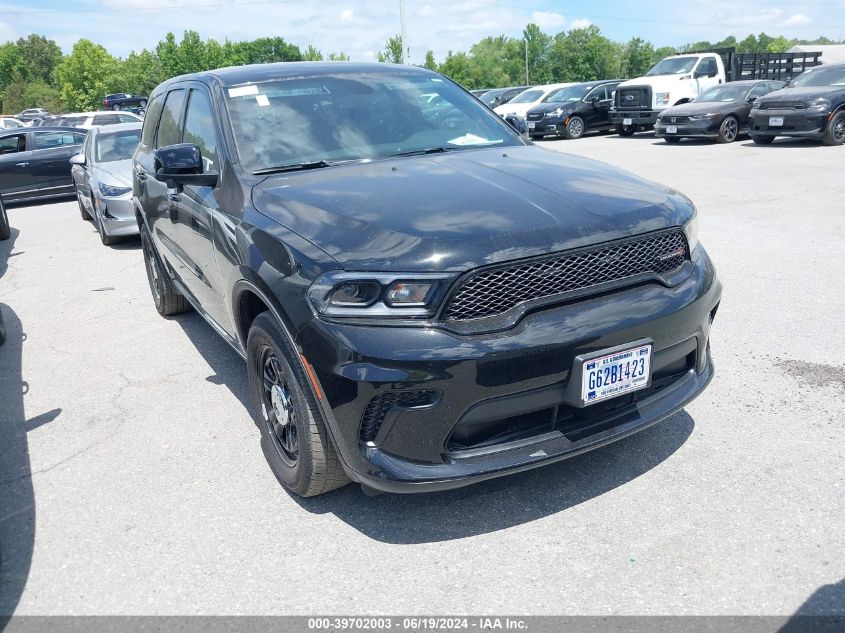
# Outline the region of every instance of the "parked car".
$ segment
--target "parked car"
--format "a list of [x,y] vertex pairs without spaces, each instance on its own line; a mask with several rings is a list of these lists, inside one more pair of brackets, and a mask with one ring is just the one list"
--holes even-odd
[[107,94],[103,100],[103,105],[105,109],[120,110],[131,107],[144,108],[147,106],[148,96],[141,96],[128,93]]
[[752,80],[735,82],[716,86],[705,92],[694,101],[663,110],[656,120],[655,137],[664,138],[667,143],[677,143],[683,138],[709,138],[721,143],[732,143],[739,135],[748,133],[748,123],[752,105],[757,99],[784,86],[785,82]]
[[845,141],[845,64],[819,66],[807,70],[795,79],[785,88],[762,97],[754,102],[751,112],[750,135],[756,144],[771,144],[777,136],[801,137],[816,139],[827,145],[842,145]]
[[571,83],[560,83],[535,86],[518,94],[505,104],[495,107],[493,111],[503,117],[510,116],[518,117],[525,119],[528,111],[533,107],[542,103],[544,99],[554,92],[562,88],[572,85]]
[[668,108],[693,101],[709,89],[730,82],[742,80],[765,80],[788,81],[805,69],[820,64],[821,52],[769,53],[738,54],[731,48],[706,51],[682,53],[665,58],[653,66],[644,76],[628,80],[618,86],[613,107],[610,113],[611,120],[620,136],[631,136],[638,132],[652,129],[659,115]]
[[89,132],[79,153],[71,157],[72,173],[80,213],[83,220],[93,220],[104,245],[112,245],[124,237],[139,234],[132,199],[132,156],[140,141],[141,122],[134,122],[94,128]]
[[17,130],[7,130],[0,133],[0,191],[7,203],[70,195],[74,193],[69,157],[79,152],[79,147],[85,139],[85,131],[74,128],[60,127],[28,127]]
[[109,111],[80,112],[61,115],[57,120],[56,125],[75,127],[86,129],[90,129],[97,126],[112,125],[123,123],[133,123],[142,122],[143,118],[136,114],[124,111],[120,112]]
[[474,90],[470,90],[470,93],[477,97],[480,97],[491,90],[492,89],[476,89]]
[[16,118],[12,117],[0,117],[0,129],[17,129],[27,127],[29,123],[26,123]]
[[[134,163],[134,194],[148,279],[155,306],[163,316],[195,308],[246,361],[250,392],[268,460],[281,483],[298,495],[317,495],[354,480],[371,490],[411,492],[451,488],[560,460],[618,439],[672,415],[703,390],[714,374],[707,341],[722,289],[697,235],[695,206],[681,194],[608,165],[534,146],[449,79],[422,68],[348,63],[286,63],[233,67],[174,78],[154,89]],[[421,96],[435,91],[464,115],[459,125],[445,130],[419,108]]]
[[609,111],[613,100],[612,96],[616,86],[623,80],[610,80],[579,83],[555,91],[548,95],[542,103],[528,110],[526,116],[529,132],[532,138],[541,138],[548,135],[564,136],[568,139],[577,139],[589,131],[604,130],[610,129]]
[[31,109],[26,109],[16,115],[15,119],[16,118],[22,121],[32,121],[46,117],[51,115],[48,111],[42,108],[29,108]]
[[480,100],[492,109],[505,104],[524,91],[531,86],[515,86],[489,90],[480,96]]

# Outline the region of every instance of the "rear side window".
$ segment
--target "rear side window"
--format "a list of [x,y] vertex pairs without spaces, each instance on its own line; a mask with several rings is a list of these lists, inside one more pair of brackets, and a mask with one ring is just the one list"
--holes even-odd
[[21,152],[26,150],[26,136],[22,134],[20,135],[15,135],[3,137],[0,141],[0,155]]
[[217,152],[217,138],[211,106],[207,96],[199,90],[192,90],[186,115],[183,142],[196,144],[201,150],[205,171],[211,171],[215,169],[218,163]]
[[[76,145],[80,143],[81,139],[77,141],[77,135],[71,132],[34,132],[34,149],[49,149],[58,147]],[[82,139],[85,139],[83,134]]]
[[180,119],[185,98],[185,89],[177,89],[169,92],[164,103],[162,114],[158,127],[156,147],[162,147],[179,143],[181,142],[182,134],[181,123]]
[[718,69],[717,64],[715,58],[704,58],[699,66],[698,72],[710,74],[711,73],[717,73]]
[[136,122],[139,120],[138,119],[129,115],[125,114],[118,114],[119,122],[124,123]]
[[747,98],[758,98],[768,93],[770,90],[767,83],[762,83],[753,87],[749,93]]
[[120,123],[121,121],[117,114],[106,114],[102,115],[95,115],[93,119],[93,125],[108,125]]
[[146,115],[144,118],[142,133],[142,144],[149,146],[153,143],[157,123],[161,113],[163,101],[162,96],[159,95],[149,102]]

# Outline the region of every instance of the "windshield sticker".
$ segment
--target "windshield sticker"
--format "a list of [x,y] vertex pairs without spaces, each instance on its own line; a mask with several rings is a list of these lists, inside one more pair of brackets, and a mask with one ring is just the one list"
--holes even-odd
[[256,95],[258,94],[258,86],[253,84],[228,89],[228,94],[230,98],[241,97],[243,96]]
[[489,140],[470,133],[468,133],[463,136],[447,141],[448,144],[460,146],[479,145],[490,145],[502,143],[502,140],[498,139],[494,140]]
[[257,104],[262,107],[269,106],[270,104],[269,98],[264,94],[259,94],[255,96]]

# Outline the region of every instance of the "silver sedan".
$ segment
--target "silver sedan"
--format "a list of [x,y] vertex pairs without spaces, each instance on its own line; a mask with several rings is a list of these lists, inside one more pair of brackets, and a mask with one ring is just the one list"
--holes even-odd
[[132,203],[132,156],[140,140],[142,123],[128,123],[93,128],[88,134],[80,152],[71,158],[73,180],[81,216],[85,220],[92,220],[97,228],[103,245],[112,245],[126,236],[138,235],[138,229]]

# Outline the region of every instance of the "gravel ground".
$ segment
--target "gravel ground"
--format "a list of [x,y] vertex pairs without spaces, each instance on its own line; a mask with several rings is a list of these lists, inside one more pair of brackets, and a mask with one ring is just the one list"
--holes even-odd
[[786,140],[763,148],[744,140],[729,146],[689,142],[670,147],[647,135],[628,139],[605,135],[543,144],[612,163],[677,188],[697,202],[702,240],[716,263],[725,291],[711,341],[718,373],[709,389],[682,413],[625,441],[553,466],[447,493],[408,497],[367,497],[354,485],[311,501],[292,498],[281,489],[262,458],[258,431],[247,408],[244,362],[194,313],[163,320],[154,311],[137,241],[103,248],[92,225],[81,221],[74,201],[11,208],[12,240],[0,243],[0,305],[11,336],[0,352],[0,614],[230,614],[429,613],[592,614],[845,614],[845,459],[845,254],[845,180],[840,176],[845,150]]

